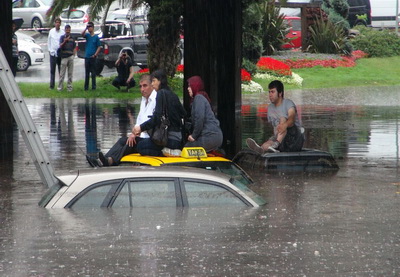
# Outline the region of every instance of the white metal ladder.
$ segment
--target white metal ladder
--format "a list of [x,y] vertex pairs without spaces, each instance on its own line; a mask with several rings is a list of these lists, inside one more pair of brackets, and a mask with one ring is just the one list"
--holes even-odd
[[7,101],[14,118],[16,121],[32,158],[43,183],[49,187],[56,183],[56,179],[54,175],[54,170],[39,134],[37,130],[24,100],[7,61],[1,46],[0,49],[0,86]]

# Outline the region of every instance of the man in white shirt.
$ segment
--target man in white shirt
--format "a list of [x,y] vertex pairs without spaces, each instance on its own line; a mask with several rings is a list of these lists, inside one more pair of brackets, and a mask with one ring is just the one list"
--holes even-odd
[[60,44],[60,37],[66,33],[60,28],[61,24],[61,20],[62,19],[58,18],[56,19],[55,20],[55,27],[53,28],[49,31],[48,40],[48,47],[50,58],[50,89],[54,89],[55,85],[55,76],[56,66],[58,66],[58,71],[60,74],[61,61],[61,57],[58,56],[58,51]]
[[[117,142],[105,155],[101,152],[99,152],[99,158],[102,164],[99,166],[106,166],[119,165],[121,158],[126,155],[133,153],[137,153],[136,146],[139,140],[145,138],[149,138],[148,132],[142,132],[140,136],[136,136],[133,131],[128,137],[124,137],[120,138]],[[149,74],[143,74],[140,78],[139,85],[141,92],[142,96],[139,113],[136,120],[136,124],[141,124],[149,119],[150,116],[152,116],[156,105],[156,100],[157,92],[153,88],[151,84],[151,79]],[[87,156],[88,161],[91,166],[98,166],[98,162],[97,159],[94,159]]]

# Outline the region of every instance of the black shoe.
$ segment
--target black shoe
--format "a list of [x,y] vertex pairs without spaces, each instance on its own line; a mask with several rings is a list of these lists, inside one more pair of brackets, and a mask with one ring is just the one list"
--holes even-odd
[[103,165],[104,166],[110,166],[108,161],[108,157],[107,159],[102,152],[99,152],[99,158]]
[[95,167],[100,167],[102,166],[97,159],[94,158],[89,156],[90,155],[86,155],[86,158],[91,167],[97,168]]

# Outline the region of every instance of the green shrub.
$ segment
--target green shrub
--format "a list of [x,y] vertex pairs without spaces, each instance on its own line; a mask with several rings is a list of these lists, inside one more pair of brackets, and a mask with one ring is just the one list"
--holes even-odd
[[242,41],[243,46],[242,49],[242,55],[243,59],[247,59],[255,64],[261,56],[263,49],[263,45],[261,37],[261,23],[262,17],[258,8],[258,3],[254,0],[246,0],[247,5],[243,4],[246,8],[243,10]]
[[279,50],[280,46],[287,42],[285,37],[288,31],[286,24],[284,22],[284,14],[280,14],[280,8],[276,7],[274,1],[269,0],[259,4],[260,13],[262,14],[262,23],[261,27],[262,31],[262,39],[264,50],[263,55],[271,55],[275,52]]
[[245,58],[243,58],[242,63],[242,68],[243,68],[247,71],[252,75],[253,75],[257,72],[257,68],[256,64],[249,60]]
[[370,28],[363,26],[357,26],[356,29],[360,31],[360,35],[356,36],[351,42],[355,50],[361,50],[367,53],[371,57],[388,57],[400,55],[400,37],[393,31],[386,29],[382,30],[378,30]]
[[350,28],[350,25],[348,21],[339,14],[336,12],[332,10],[328,15],[328,20],[330,21],[335,25],[340,27],[347,32]]
[[345,32],[341,26],[333,24],[330,20],[324,21],[323,17],[321,19],[316,20],[314,25],[310,26],[310,30],[311,36],[310,41],[310,45],[308,50],[315,53],[338,54],[342,54],[349,55],[351,52],[351,44],[347,43],[347,39],[345,35]]

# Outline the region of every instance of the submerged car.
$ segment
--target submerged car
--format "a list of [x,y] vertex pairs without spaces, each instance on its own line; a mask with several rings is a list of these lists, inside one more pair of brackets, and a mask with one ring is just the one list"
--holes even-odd
[[204,207],[215,206],[258,207],[267,203],[264,199],[251,190],[239,180],[225,174],[208,171],[203,169],[184,167],[114,167],[80,170],[76,173],[57,177],[59,182],[50,188],[38,204],[46,208],[71,208],[75,209],[84,208],[139,208],[172,207]]
[[33,38],[18,31],[16,33],[18,40],[18,56],[17,71],[25,71],[32,65],[38,65],[43,64],[45,56],[42,47],[37,44]]

